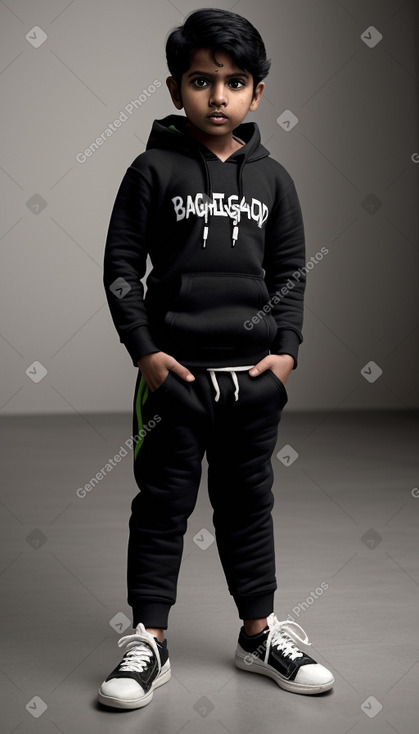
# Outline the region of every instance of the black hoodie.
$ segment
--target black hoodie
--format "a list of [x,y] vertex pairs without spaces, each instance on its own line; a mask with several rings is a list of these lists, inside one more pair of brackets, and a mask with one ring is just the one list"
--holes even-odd
[[[154,121],[146,149],[127,169],[118,191],[110,220],[104,255],[104,284],[111,314],[121,342],[125,345],[136,367],[141,356],[162,350],[189,367],[218,367],[254,364],[269,353],[293,355],[297,365],[298,348],[302,341],[303,303],[305,284],[305,236],[300,204],[293,180],[284,167],[270,157],[269,152],[261,143],[257,123],[243,123],[234,130],[235,137],[246,144],[223,162],[205,146],[183,131],[188,118],[178,115],[170,115],[163,119]],[[150,260],[151,268],[144,288],[143,281]]]

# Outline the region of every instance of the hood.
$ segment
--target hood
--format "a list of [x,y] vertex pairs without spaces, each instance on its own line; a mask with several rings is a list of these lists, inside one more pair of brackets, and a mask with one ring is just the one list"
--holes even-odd
[[[214,160],[217,156],[208,148],[190,135],[183,134],[188,121],[186,116],[172,114],[162,119],[154,121],[145,150],[158,149],[175,151],[199,161],[203,169],[205,185],[205,192],[203,204],[205,208],[204,224],[202,240],[202,247],[205,248],[209,229],[209,219],[214,205],[212,180],[208,160]],[[229,158],[237,160],[239,201],[235,210],[235,216],[231,219],[232,231],[232,246],[234,247],[239,237],[239,228],[241,213],[241,207],[244,202],[243,179],[243,170],[245,165],[269,156],[269,152],[261,143],[260,131],[257,124],[253,122],[240,124],[233,132],[234,136],[239,138],[246,144]]]

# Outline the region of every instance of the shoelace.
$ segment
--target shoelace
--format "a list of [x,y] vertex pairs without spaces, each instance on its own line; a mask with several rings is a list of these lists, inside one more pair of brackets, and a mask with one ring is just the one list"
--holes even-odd
[[[270,646],[276,647],[282,651],[284,655],[289,657],[293,660],[303,655],[294,642],[312,645],[309,641],[306,633],[298,623],[290,620],[279,621],[273,612],[268,618],[269,632],[266,645],[267,657],[269,653]],[[305,638],[299,636],[293,627],[297,628]]]
[[118,647],[126,646],[127,650],[120,665],[120,670],[130,672],[142,672],[149,663],[154,652],[158,661],[159,673],[161,666],[159,652],[153,636],[145,630],[144,626],[140,623],[135,634],[122,637],[118,640]]

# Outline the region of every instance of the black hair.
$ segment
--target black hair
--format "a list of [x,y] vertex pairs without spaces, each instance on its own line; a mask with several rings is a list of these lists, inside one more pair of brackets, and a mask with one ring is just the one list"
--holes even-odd
[[252,74],[255,89],[258,83],[268,75],[271,63],[267,58],[265,46],[262,37],[254,26],[245,18],[235,13],[226,10],[209,8],[195,11],[188,15],[183,25],[175,28],[170,32],[166,42],[166,57],[169,70],[171,74],[180,86],[182,76],[190,67],[192,55],[198,49],[207,48],[212,50],[213,61],[220,66],[215,57],[217,49],[229,54],[239,68]]

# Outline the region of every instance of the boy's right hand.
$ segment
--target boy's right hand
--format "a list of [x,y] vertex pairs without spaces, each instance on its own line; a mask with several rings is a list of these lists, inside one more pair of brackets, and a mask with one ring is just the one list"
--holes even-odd
[[164,382],[170,370],[177,374],[181,379],[190,382],[196,379],[189,370],[170,355],[164,352],[161,351],[148,354],[138,360],[137,364],[150,390],[153,392]]

